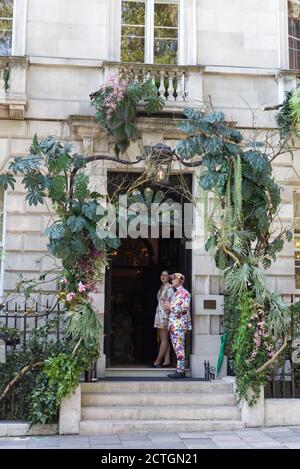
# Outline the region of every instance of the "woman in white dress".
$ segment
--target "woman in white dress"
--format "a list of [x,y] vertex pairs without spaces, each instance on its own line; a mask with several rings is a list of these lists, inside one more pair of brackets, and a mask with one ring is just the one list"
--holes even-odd
[[170,365],[170,356],[171,348],[169,336],[168,326],[168,322],[169,312],[164,309],[164,302],[169,302],[174,293],[173,289],[169,282],[169,275],[167,271],[163,271],[161,274],[161,279],[162,285],[157,295],[158,303],[155,316],[154,327],[158,329],[160,344],[158,355],[153,365],[155,367],[165,367]]

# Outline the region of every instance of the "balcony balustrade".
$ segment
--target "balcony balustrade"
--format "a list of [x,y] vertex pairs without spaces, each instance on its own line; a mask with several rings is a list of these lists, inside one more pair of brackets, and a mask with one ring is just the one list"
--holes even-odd
[[172,111],[173,112],[181,112],[183,108],[188,107],[200,108],[203,107],[203,75],[204,67],[200,66],[184,66],[162,65],[134,64],[129,64],[110,62],[103,62],[104,80],[105,83],[111,76],[116,76],[121,79],[132,80],[138,82],[144,82],[149,79],[157,88],[158,95],[165,99],[166,103],[164,108],[164,112]]
[[23,119],[25,116],[25,109],[27,104],[26,87],[26,72],[28,63],[28,59],[25,57],[17,57],[0,57],[0,117],[4,118],[19,119]]

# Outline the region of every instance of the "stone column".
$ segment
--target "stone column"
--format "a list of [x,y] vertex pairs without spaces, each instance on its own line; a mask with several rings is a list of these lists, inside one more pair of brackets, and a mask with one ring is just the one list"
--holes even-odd
[[[197,207],[194,218],[194,239],[191,245],[192,251],[192,273],[193,283],[192,288],[193,296],[192,300],[193,310],[193,333],[192,354],[190,358],[191,364],[191,373],[193,378],[203,378],[205,374],[204,365],[204,361],[208,360],[211,366],[216,368],[220,350],[221,332],[221,323],[224,312],[223,297],[220,293],[219,283],[219,273],[211,256],[205,251],[204,244],[206,235],[204,232],[204,203],[200,196],[198,189],[198,180],[199,174],[197,171],[194,176],[194,196],[197,202]],[[224,357],[222,368],[220,376],[226,375],[227,368],[226,357]],[[217,288],[213,285],[217,282]]]
[[76,389],[72,396],[63,399],[60,405],[59,416],[59,434],[79,434],[80,430],[81,410],[81,386],[79,385]]

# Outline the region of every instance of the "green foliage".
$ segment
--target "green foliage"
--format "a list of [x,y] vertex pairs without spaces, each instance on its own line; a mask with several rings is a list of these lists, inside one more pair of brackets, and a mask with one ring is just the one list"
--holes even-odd
[[276,346],[272,337],[268,334],[264,320],[264,311],[262,307],[256,304],[250,294],[244,293],[240,299],[238,306],[239,314],[238,327],[234,337],[233,349],[235,354],[234,359],[234,369],[236,377],[237,393],[238,399],[246,398],[251,406],[255,404],[260,394],[260,386],[266,382],[266,376],[264,372],[257,372],[258,369],[268,361],[274,352]]
[[[257,369],[269,359],[276,346],[272,338],[274,336],[280,345],[287,332],[288,321],[287,304],[277,295],[269,293],[265,286],[263,269],[269,268],[272,262],[283,248],[285,237],[289,242],[292,238],[291,232],[286,229],[271,240],[271,226],[278,212],[280,204],[280,190],[273,177],[271,164],[264,150],[266,146],[264,142],[256,142],[246,146],[240,133],[226,124],[224,114],[220,112],[213,112],[208,115],[188,108],[185,112],[187,119],[180,124],[179,128],[187,137],[177,144],[177,151],[183,160],[202,160],[202,173],[199,179],[200,190],[212,192],[221,209],[219,215],[210,214],[208,220],[209,235],[205,247],[214,257],[217,266],[223,275],[225,291],[225,324],[228,335],[227,352],[237,380],[237,391],[239,398],[245,397],[253,405],[259,394],[260,385],[264,382],[267,371],[256,373]],[[248,390],[252,386],[253,395],[248,396]]]
[[137,140],[138,134],[136,121],[138,104],[142,104],[145,112],[149,114],[159,113],[162,109],[164,105],[164,100],[158,94],[157,87],[149,80],[142,83],[134,81],[122,81],[118,84],[115,80],[104,86],[98,91],[90,95],[92,106],[96,108],[96,118],[99,123],[106,131],[108,135],[112,137],[115,144],[115,150],[117,155],[126,151],[132,141]]
[[297,88],[292,94],[292,95],[289,102],[290,106],[290,113],[293,124],[295,128],[295,130],[298,136],[300,135],[300,88]]
[[276,116],[280,131],[280,136],[281,140],[293,135],[294,132],[298,137],[300,134],[300,88],[296,88],[295,90],[292,90],[285,93],[285,98],[280,110],[281,111]]
[[66,314],[65,320],[66,324],[67,336],[72,337],[76,341],[81,339],[79,338],[83,338],[85,345],[88,346],[91,344],[95,344],[99,341],[99,337],[101,330],[101,325],[98,318],[93,309],[88,301],[81,301],[70,308]]
[[279,125],[280,135],[281,140],[282,140],[291,132],[293,125],[293,120],[291,114],[290,98],[291,99],[293,92],[294,91],[289,91],[285,93],[285,98],[282,106],[279,113],[278,113],[276,117],[278,125]]
[[[48,321],[46,325],[33,330],[27,339],[27,343],[8,350],[6,364],[0,364],[0,395],[7,385],[17,374],[22,368],[30,364],[42,361],[51,356],[55,356],[64,350],[69,350],[70,344],[64,341],[56,342],[49,340],[49,332],[56,329],[58,326],[59,318]],[[0,411],[0,418],[4,418],[12,420],[30,420],[30,413],[29,409],[33,400],[34,392],[38,385],[41,370],[37,369],[25,375],[22,380],[18,383],[0,404],[0,408],[5,408],[5,415]],[[7,327],[1,323],[0,331],[6,334],[7,339],[11,342],[21,343],[22,335],[21,331]],[[11,407],[12,396],[13,392],[15,405]],[[52,422],[56,419],[57,415],[52,413]],[[45,407],[47,413],[49,410],[49,401]],[[44,387],[45,399],[48,389]]]

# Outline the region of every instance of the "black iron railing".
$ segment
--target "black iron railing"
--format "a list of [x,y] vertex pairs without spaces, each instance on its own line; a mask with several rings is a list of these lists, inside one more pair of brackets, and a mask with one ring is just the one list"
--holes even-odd
[[300,295],[283,295],[284,298],[290,302],[292,306],[299,304],[299,308],[296,312],[291,308],[290,330],[291,334],[289,345],[282,354],[279,360],[279,362],[269,374],[267,377],[267,384],[265,387],[265,398],[300,398],[300,365],[293,360],[293,349],[291,345],[294,339],[300,338]]
[[[9,358],[9,354],[13,352],[25,352],[29,350],[29,341],[33,337],[35,332],[37,332],[35,339],[39,342],[43,341],[44,346],[48,343],[59,345],[64,338],[64,324],[63,317],[64,309],[59,303],[52,308],[47,301],[46,307],[40,308],[32,308],[25,304],[22,307],[16,303],[13,304],[9,303],[5,304],[0,312],[0,338],[5,344],[5,356]],[[26,398],[16,386],[5,399],[0,402],[0,419],[22,419],[22,416],[26,415]],[[97,379],[97,368],[95,363],[91,368],[85,372],[83,378],[86,381],[93,381]],[[45,328],[43,333],[38,332]],[[1,363],[0,365],[0,376],[1,374]],[[38,372],[33,370],[31,373]]]
[[50,307],[48,301],[45,308],[39,309],[37,305],[35,308],[28,307],[25,302],[23,309],[15,302],[12,309],[12,304],[7,303],[0,312],[0,325],[4,326],[10,329],[15,329],[19,334],[20,339],[18,343],[8,344],[8,348],[11,347],[14,349],[18,346],[26,349],[28,339],[31,334],[40,327],[45,326],[51,321],[53,325],[48,332],[48,339],[54,341],[59,342],[63,335],[63,324],[61,320],[63,309],[58,302],[54,307]]

